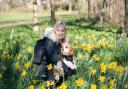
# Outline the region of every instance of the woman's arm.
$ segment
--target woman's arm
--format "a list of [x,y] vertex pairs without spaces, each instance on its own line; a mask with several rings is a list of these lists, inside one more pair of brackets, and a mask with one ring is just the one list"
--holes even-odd
[[55,43],[51,40],[49,39],[45,41],[47,42],[45,42],[46,44],[45,45],[46,49],[45,47],[46,51],[46,54],[49,61],[56,65],[58,61],[62,60],[61,59],[59,55],[61,54],[57,52],[59,51],[56,49],[58,49],[55,45]]

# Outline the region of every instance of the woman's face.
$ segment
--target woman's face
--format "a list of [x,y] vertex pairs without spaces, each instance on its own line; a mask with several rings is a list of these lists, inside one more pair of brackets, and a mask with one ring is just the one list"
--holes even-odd
[[60,27],[56,28],[55,32],[56,36],[58,39],[58,40],[62,40],[65,36],[65,30],[63,26],[58,26]]

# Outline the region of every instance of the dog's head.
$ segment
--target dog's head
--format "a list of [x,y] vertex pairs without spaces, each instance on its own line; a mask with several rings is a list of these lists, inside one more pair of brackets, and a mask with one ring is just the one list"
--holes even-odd
[[62,43],[62,50],[61,48],[62,55],[69,56],[74,56],[74,52],[75,53],[73,48],[72,48],[70,43],[66,41]]

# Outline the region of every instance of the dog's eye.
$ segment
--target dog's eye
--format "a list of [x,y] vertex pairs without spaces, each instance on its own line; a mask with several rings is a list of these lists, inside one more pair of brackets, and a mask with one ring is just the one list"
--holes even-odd
[[65,47],[68,48],[68,46]]

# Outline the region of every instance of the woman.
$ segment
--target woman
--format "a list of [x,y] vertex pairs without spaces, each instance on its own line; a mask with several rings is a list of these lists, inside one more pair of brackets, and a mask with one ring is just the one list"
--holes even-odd
[[[61,43],[63,43],[66,39],[66,27],[64,22],[60,21],[58,21],[54,26],[53,28],[46,28],[49,29],[45,31],[44,34],[44,38],[38,41],[37,42],[38,46],[41,46],[41,51],[42,55],[41,53],[40,69],[39,74],[43,75],[43,79],[50,81],[54,81],[54,79],[53,70],[51,69],[46,68],[46,65],[50,65],[50,64],[54,65],[58,64],[56,63],[61,60]],[[61,75],[59,81],[57,81],[55,86],[59,86],[63,81],[64,79],[65,81],[68,77],[69,76],[70,76],[76,73],[76,71],[74,70],[70,70],[62,61],[62,65],[64,72],[64,77],[62,76]],[[44,76],[45,74],[46,76],[46,77]],[[37,62],[36,60],[35,63]]]

